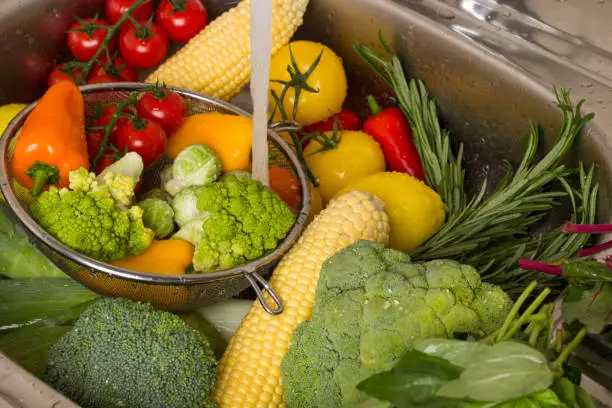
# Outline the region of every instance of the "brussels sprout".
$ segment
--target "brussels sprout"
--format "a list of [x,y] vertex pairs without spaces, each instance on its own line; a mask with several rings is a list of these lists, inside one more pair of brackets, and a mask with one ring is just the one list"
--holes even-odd
[[198,198],[203,186],[190,186],[183,189],[172,199],[171,204],[174,211],[174,219],[180,228],[181,227],[198,216],[201,212],[197,207]]
[[164,238],[171,234],[174,230],[174,212],[169,204],[165,200],[157,198],[147,198],[139,203],[138,205],[143,211],[143,217],[142,217],[144,225],[154,231],[156,239]]
[[159,174],[160,178],[160,184],[162,187],[168,182],[172,179],[172,165],[166,165],[160,172]]
[[219,181],[223,181],[225,179],[230,176],[234,176],[235,177],[239,180],[248,180],[252,179],[252,175],[250,172],[242,170],[236,170],[228,172],[222,175]]
[[169,203],[171,202],[172,198],[167,192],[160,188],[154,188],[146,192],[141,196],[141,200],[144,200],[148,198],[154,198],[163,200]]
[[222,164],[220,159],[214,151],[210,147],[200,144],[189,145],[179,153],[172,166],[172,179],[166,182],[164,186],[166,191],[173,196],[186,187],[198,185],[199,186],[213,182],[220,176],[222,169]]
[[201,239],[205,233],[203,229],[203,224],[209,217],[208,213],[202,213],[199,217],[192,220],[187,223],[182,227],[173,235],[172,239],[180,239],[188,242],[195,246],[198,245]]

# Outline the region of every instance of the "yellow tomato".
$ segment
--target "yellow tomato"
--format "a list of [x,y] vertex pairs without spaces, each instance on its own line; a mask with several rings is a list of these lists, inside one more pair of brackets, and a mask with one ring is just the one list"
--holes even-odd
[[348,186],[338,194],[342,194],[351,190],[357,190],[370,193],[381,199],[386,205],[386,211],[389,216],[391,230],[389,247],[407,252],[411,251],[416,248],[426,240],[443,225],[445,218],[445,206],[439,194],[419,180],[406,173],[392,172],[383,172],[370,175]]
[[[359,131],[344,131],[336,148],[322,151],[317,151],[323,147],[318,141],[313,139],[307,146],[304,151],[307,166],[319,182],[318,190],[325,205],[338,192],[346,186],[355,182],[368,175],[385,170],[385,160],[382,150],[379,145],[371,136]],[[331,138],[334,132],[325,132],[326,137]]]
[[[289,119],[295,120],[304,126],[310,125],[326,119],[340,111],[347,94],[347,83],[346,74],[342,64],[342,60],[329,48],[319,43],[304,41],[295,41],[280,49],[271,59],[270,81],[291,81],[292,79],[288,71],[290,65],[295,72],[291,58],[292,54],[301,75],[307,73],[321,54],[321,59],[306,80],[307,86],[318,92],[313,92],[302,88],[297,101],[297,115],[293,117],[293,112],[296,101],[295,87],[290,87],[285,96],[283,102],[284,109]],[[280,96],[284,86],[278,83],[270,82],[270,91]],[[274,120],[282,120],[278,110]],[[274,100],[270,95],[270,101]]]

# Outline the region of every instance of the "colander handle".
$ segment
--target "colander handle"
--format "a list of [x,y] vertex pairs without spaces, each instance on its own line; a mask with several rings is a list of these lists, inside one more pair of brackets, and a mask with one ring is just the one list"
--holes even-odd
[[295,121],[288,120],[284,121],[275,122],[269,125],[270,129],[277,133],[284,132],[298,132],[302,131],[302,127],[299,123]]
[[[283,303],[279,297],[262,277],[256,272],[245,272],[245,277],[249,282],[255,291],[258,298],[264,310],[270,314],[274,315],[278,315],[282,313],[284,309]],[[263,293],[262,288],[268,293],[276,305],[277,307],[274,309],[269,305]]]

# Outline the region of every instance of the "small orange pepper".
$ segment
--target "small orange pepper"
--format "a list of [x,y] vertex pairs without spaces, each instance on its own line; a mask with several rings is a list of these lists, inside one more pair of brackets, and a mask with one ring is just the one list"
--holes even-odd
[[120,260],[112,261],[112,265],[139,272],[164,274],[169,275],[179,275],[184,274],[187,267],[191,264],[194,252],[194,247],[188,242],[178,239],[170,239],[166,240],[154,240],[148,248],[141,254],[134,256],[129,256]]
[[62,81],[49,88],[26,119],[17,140],[11,161],[11,171],[13,176],[19,183],[32,190],[34,196],[38,195],[44,186],[50,184],[58,184],[61,188],[69,185],[69,172],[83,167],[89,170],[89,161],[85,131],[85,108],[83,95],[74,83],[70,81]]
[[222,162],[224,172],[247,169],[249,165],[252,140],[252,119],[243,116],[214,112],[196,114],[186,118],[180,128],[170,136],[166,149],[166,156],[173,160],[186,147],[193,144],[206,144],[218,154]]

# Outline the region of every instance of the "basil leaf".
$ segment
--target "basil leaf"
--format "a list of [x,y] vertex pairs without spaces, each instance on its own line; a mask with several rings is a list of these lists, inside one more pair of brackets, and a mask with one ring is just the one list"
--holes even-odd
[[584,324],[589,333],[594,333],[598,334],[608,325],[612,324],[612,283],[604,283],[603,288],[599,285],[592,289],[583,291],[581,298],[577,299],[573,296],[564,300],[563,305],[563,314],[567,322],[570,323],[576,320]]
[[553,373],[548,366],[547,358],[539,351],[527,345],[511,341],[496,344],[475,358],[473,362],[469,364],[459,378],[445,384],[438,390],[437,395],[442,397],[495,402],[516,399],[547,388],[553,383]]
[[503,402],[491,408],[565,408],[566,406],[551,389],[547,389],[529,395],[525,397]]
[[459,377],[462,369],[441,358],[428,355],[417,350],[410,350],[404,354],[394,367],[389,371],[379,373],[372,376],[358,384],[357,388],[363,392],[380,400],[391,402],[397,408],[420,406],[426,405],[432,407],[438,407],[449,406],[444,398],[436,398],[436,391],[444,384]]
[[420,339],[414,341],[412,345],[414,349],[424,352],[426,354],[442,358],[447,360],[452,364],[465,368],[478,356],[488,350],[491,347],[482,343],[457,340],[441,339]]

